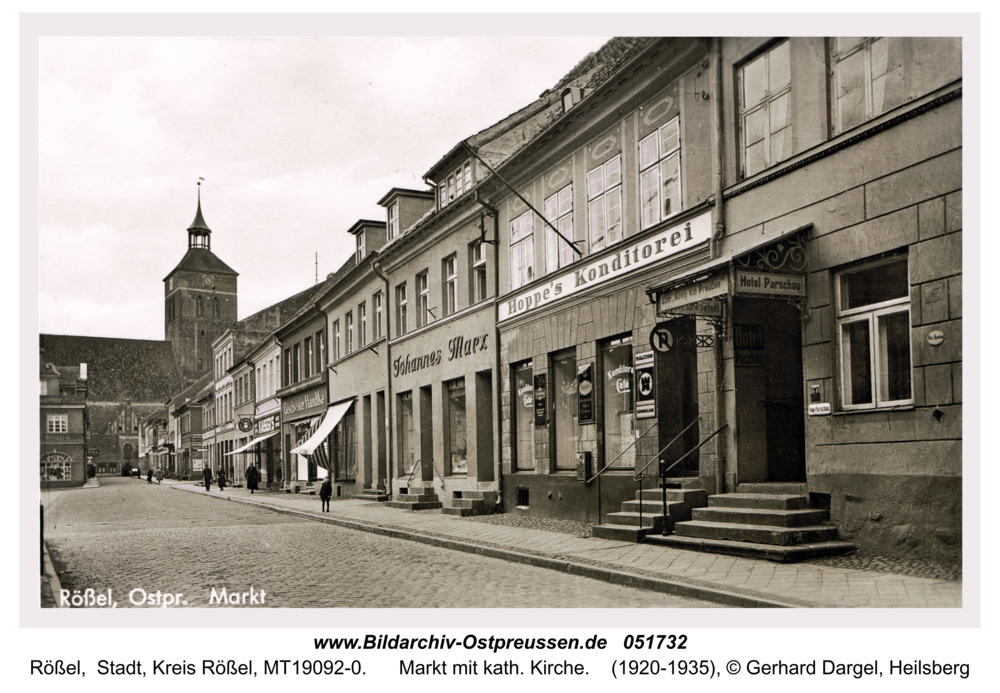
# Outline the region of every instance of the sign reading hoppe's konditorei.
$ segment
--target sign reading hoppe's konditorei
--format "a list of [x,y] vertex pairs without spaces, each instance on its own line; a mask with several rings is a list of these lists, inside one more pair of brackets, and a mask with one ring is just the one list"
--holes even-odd
[[525,314],[532,310],[609,281],[634,270],[654,263],[707,241],[711,236],[711,212],[707,212],[687,222],[673,227],[639,242],[624,246],[618,253],[600,259],[559,275],[544,284],[500,302],[499,309],[499,322]]

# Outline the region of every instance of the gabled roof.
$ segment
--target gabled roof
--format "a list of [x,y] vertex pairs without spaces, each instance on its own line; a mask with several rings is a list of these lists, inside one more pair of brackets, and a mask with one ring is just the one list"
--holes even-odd
[[238,276],[238,273],[227,265],[209,250],[206,248],[196,247],[189,248],[180,263],[164,278],[164,282],[179,271],[206,272]]
[[88,363],[88,401],[145,401],[162,402],[181,384],[171,344],[165,341],[139,340],[78,336],[41,334],[39,343],[45,351],[45,360],[70,373],[82,363]]

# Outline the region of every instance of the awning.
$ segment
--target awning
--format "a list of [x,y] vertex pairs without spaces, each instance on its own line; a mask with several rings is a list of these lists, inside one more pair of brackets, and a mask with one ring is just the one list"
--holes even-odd
[[292,454],[312,455],[316,449],[330,434],[353,404],[353,399],[329,407],[322,421],[311,436],[304,442],[298,446],[290,450]]
[[278,434],[280,431],[275,431],[252,440],[245,445],[237,449],[227,453],[224,453],[224,456],[234,455],[245,451],[257,444]]

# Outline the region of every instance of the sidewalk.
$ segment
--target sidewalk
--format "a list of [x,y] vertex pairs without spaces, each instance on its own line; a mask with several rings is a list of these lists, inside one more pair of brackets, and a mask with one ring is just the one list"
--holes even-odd
[[[839,608],[961,608],[963,583],[886,573],[839,568],[808,563],[787,564],[689,551],[666,547],[593,538],[529,528],[494,525],[435,512],[410,512],[363,500],[333,500],[329,513],[321,513],[319,496],[260,491],[254,494],[243,488],[220,490],[213,486],[212,497],[251,504],[336,525],[583,575],[617,584],[656,590],[738,607]],[[171,485],[177,490],[205,494],[204,486],[186,482]]]

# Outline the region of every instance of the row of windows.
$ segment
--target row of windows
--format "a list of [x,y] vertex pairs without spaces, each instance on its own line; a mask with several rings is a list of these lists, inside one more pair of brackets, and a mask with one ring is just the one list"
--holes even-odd
[[[376,291],[371,298],[373,313],[370,340],[369,336],[369,322],[367,301],[363,301],[358,304],[356,310],[347,311],[344,316],[344,331],[342,335],[340,319],[334,320],[332,324],[332,359],[335,361],[369,344],[379,340],[384,336],[383,328],[384,296],[382,291]],[[354,340],[357,335],[357,344]]]
[[280,354],[275,354],[274,356],[256,367],[257,399],[262,400],[272,396],[275,392],[278,385],[275,381],[276,374],[280,365]]
[[215,355],[215,378],[217,381],[222,379],[227,371],[233,364],[233,350],[232,343],[230,342]]
[[282,373],[282,380],[283,386],[288,386],[309,378],[316,374],[321,373],[328,363],[325,334],[324,330],[320,330],[285,349]]

